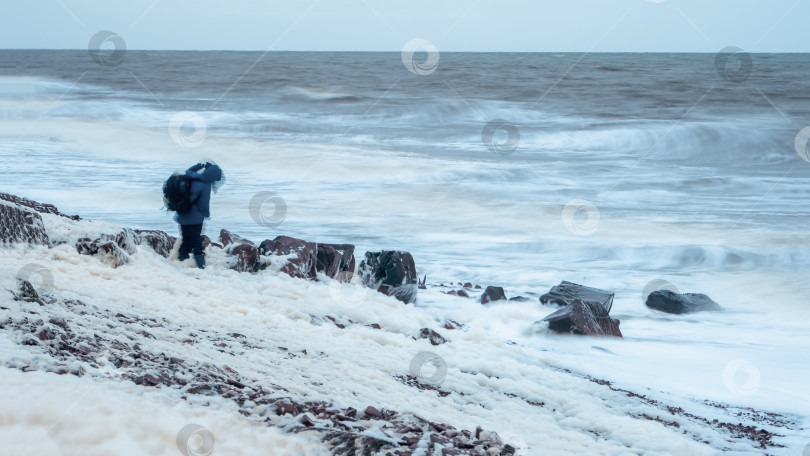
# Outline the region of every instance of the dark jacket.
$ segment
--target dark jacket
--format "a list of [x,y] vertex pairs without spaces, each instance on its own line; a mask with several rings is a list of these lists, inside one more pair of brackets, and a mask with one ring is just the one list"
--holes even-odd
[[176,214],[175,219],[180,225],[193,225],[203,223],[204,219],[210,217],[209,202],[210,204],[211,184],[222,179],[222,169],[216,165],[212,165],[208,167],[201,173],[196,172],[203,168],[200,163],[189,168],[185,173],[193,178],[190,188],[192,205],[189,212],[181,214]]

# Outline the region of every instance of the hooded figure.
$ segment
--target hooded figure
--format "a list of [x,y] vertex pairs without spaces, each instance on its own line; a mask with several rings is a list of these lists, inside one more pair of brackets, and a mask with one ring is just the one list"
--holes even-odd
[[180,225],[182,240],[178,254],[178,260],[182,261],[189,258],[189,254],[193,253],[196,264],[200,269],[204,269],[205,259],[201,235],[204,219],[210,217],[210,211],[209,207],[212,184],[221,180],[223,176],[221,168],[216,165],[208,163],[203,164],[199,163],[187,169],[186,174],[192,178],[190,189],[191,210],[181,214],[176,214],[175,219]]

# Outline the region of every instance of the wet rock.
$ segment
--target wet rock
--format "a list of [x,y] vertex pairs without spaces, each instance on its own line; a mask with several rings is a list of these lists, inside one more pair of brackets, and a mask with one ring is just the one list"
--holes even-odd
[[658,290],[653,292],[647,297],[646,304],[649,308],[660,311],[673,314],[680,314],[697,312],[702,311],[718,311],[723,310],[721,306],[706,295],[699,293],[686,293],[682,294],[676,293],[670,290]]
[[504,289],[501,287],[488,286],[484,292],[481,296],[480,301],[482,304],[486,304],[490,302],[501,300],[506,300]]
[[364,412],[365,416],[373,418],[382,419],[384,418],[384,415],[376,408],[372,406],[368,406],[365,410]]
[[174,237],[162,231],[156,230],[140,230],[136,229],[134,232],[134,238],[136,244],[150,247],[154,252],[164,257],[168,258],[170,255],[177,238]]
[[468,293],[465,290],[461,289],[456,292],[457,296],[462,297],[468,298],[470,297]]
[[576,298],[571,304],[547,316],[543,320],[549,322],[549,328],[557,332],[593,336],[611,336],[622,337],[619,327],[619,320],[610,318],[607,311],[601,302],[585,301]]
[[508,299],[510,300],[508,301],[523,302],[529,302],[533,300],[529,298],[522,296],[516,296]]
[[40,215],[34,211],[20,206],[4,202],[0,202],[0,245],[4,244],[19,243],[45,245],[49,245],[50,242]]
[[366,252],[364,260],[359,265],[358,272],[367,286],[387,295],[406,303],[412,303],[416,301],[418,289],[418,279],[413,258],[409,252],[399,251],[382,251],[380,252]]
[[102,235],[94,240],[87,238],[82,238],[78,240],[75,246],[78,253],[85,255],[89,255],[96,256],[113,267],[117,267],[127,263],[130,255],[136,253],[135,244],[136,246],[135,232],[130,229],[126,228],[116,235],[108,234]]
[[574,300],[579,299],[583,301],[597,302],[601,304],[609,314],[612,307],[614,294],[604,290],[581,285],[563,280],[559,285],[552,287],[550,291],[540,297],[540,302],[545,304],[549,302],[557,304],[561,306],[567,306],[573,303]]
[[210,246],[222,249],[223,247],[221,244],[213,242],[208,235],[204,235],[202,236],[203,242],[203,249],[207,249]]
[[43,300],[39,295],[39,294],[30,282],[26,280],[17,280],[20,288],[20,293],[14,293],[14,300],[19,301],[31,302],[35,302],[41,305],[45,304]]
[[317,244],[317,255],[316,272],[322,272],[328,277],[337,279],[342,282],[348,282],[354,273],[355,268],[354,245],[348,244]]
[[421,328],[419,339],[428,339],[432,345],[436,346],[448,342],[445,338],[435,331],[428,328]]
[[219,240],[224,249],[230,245],[238,245],[242,244],[251,245],[255,246],[255,243],[249,240],[229,231],[225,229],[221,229],[220,233]]
[[235,263],[229,268],[239,272],[255,272],[258,268],[259,252],[257,247],[252,244],[239,244],[232,248],[229,252],[230,255],[236,256]]
[[18,196],[0,192],[0,199],[14,204],[18,206],[26,207],[40,213],[52,214],[71,219],[72,220],[80,220],[80,217],[76,215],[71,216],[61,213],[54,205],[41,203]]
[[286,236],[279,236],[272,240],[266,240],[261,243],[259,247],[259,254],[269,256],[285,256],[289,255],[280,271],[296,278],[316,279],[317,270],[317,244]]

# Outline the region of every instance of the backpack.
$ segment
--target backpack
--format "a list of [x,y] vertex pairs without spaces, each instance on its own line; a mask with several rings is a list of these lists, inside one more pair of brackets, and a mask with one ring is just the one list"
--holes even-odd
[[163,198],[165,207],[170,211],[174,211],[180,214],[186,213],[190,211],[193,203],[190,199],[192,178],[184,173],[174,173],[164,182],[163,189]]

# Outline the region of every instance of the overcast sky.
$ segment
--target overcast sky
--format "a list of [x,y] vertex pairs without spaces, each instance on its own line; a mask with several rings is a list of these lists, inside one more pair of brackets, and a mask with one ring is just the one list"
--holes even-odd
[[441,51],[702,52],[714,53],[727,46],[737,46],[749,52],[810,52],[810,41],[807,37],[810,0],[466,0],[295,0],[279,1],[263,0],[39,0],[19,1],[5,0],[0,18],[0,48],[58,48],[86,49],[90,38],[100,30],[110,30],[123,37],[129,49],[238,50],[400,51],[405,43],[416,37],[431,41]]

